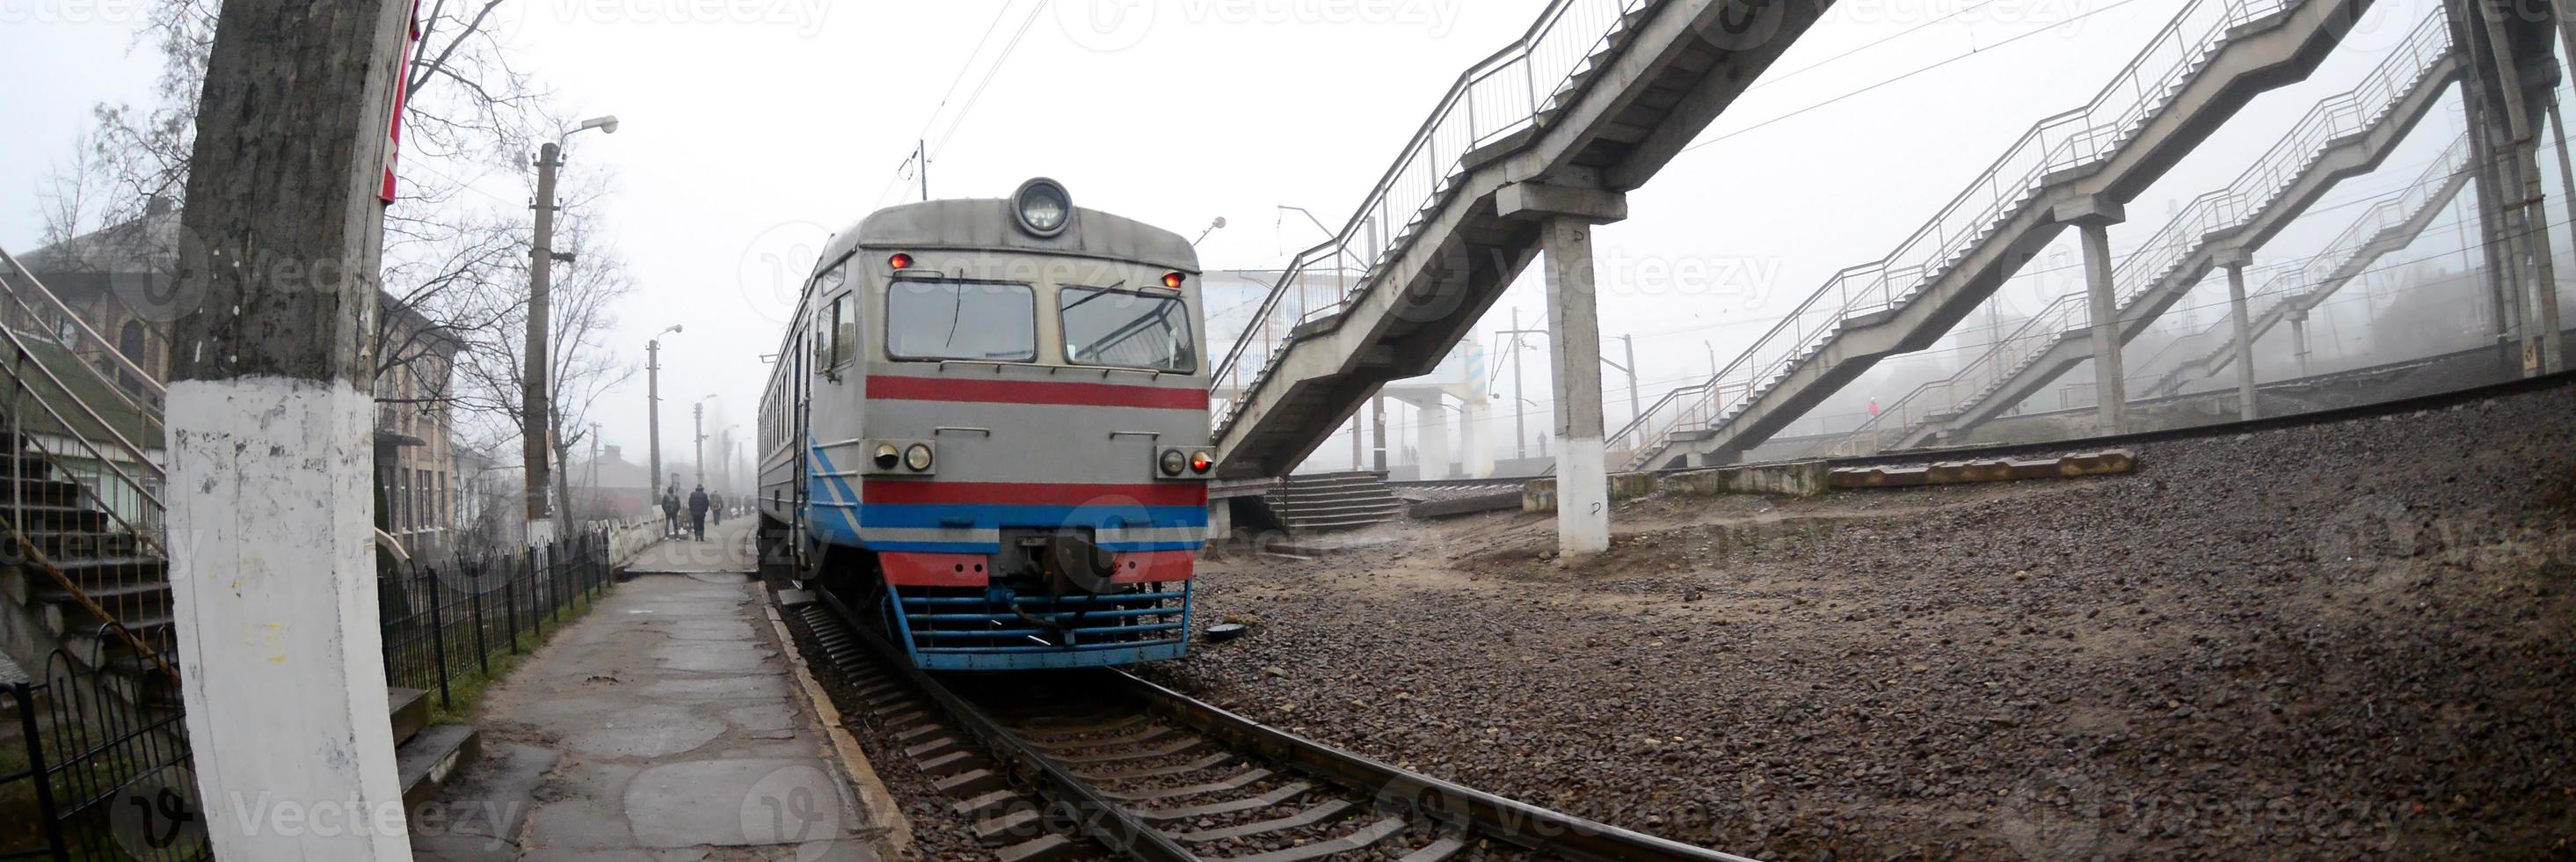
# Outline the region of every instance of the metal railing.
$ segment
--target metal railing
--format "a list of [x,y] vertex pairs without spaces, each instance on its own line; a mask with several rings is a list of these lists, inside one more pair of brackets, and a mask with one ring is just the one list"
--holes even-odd
[[[165,625],[156,634],[137,631],[140,618],[152,614],[149,585],[166,579],[164,469],[153,450],[134,437],[159,443],[164,437],[159,400],[164,394],[163,386],[107,343],[13,257],[0,251],[0,286],[14,309],[40,320],[39,309],[67,316],[54,335],[72,334],[74,345],[0,326],[0,396],[10,445],[0,448],[0,457],[12,458],[0,504],[8,536],[35,567],[96,620],[98,639],[114,636],[166,675],[177,673],[167,660],[170,635]],[[134,379],[123,383],[81,357],[81,345],[92,345],[117,358],[114,367]],[[55,480],[77,489],[68,500],[48,496]],[[87,577],[75,578],[65,572],[65,564],[83,564]],[[94,406],[82,393],[110,395]],[[147,393],[139,398],[126,391],[129,384]],[[124,422],[112,421],[102,410],[116,413]]]
[[1622,22],[1660,0],[1554,0],[1520,39],[1462,73],[1336,237],[1302,253],[1291,262],[1211,376],[1211,393],[1238,393],[1213,415],[1215,436],[1220,437],[1239,415],[1248,394],[1266,382],[1279,357],[1294,343],[1298,327],[1339,315],[1376,286],[1381,265],[1414,240],[1418,227],[1433,213],[1467,169],[1466,156],[1513,134],[1544,125],[1543,115],[1566,106],[1579,88],[1568,87],[1586,63],[1610,44]]
[[2184,90],[2186,85],[2243,26],[2278,16],[2308,0],[2193,0],[2150,39],[2145,47],[2087,105],[2041,120],[1931,219],[1880,261],[1841,271],[1706,383],[1688,387],[1698,393],[1649,411],[1612,436],[1609,449],[1633,452],[1629,467],[1663,449],[1676,431],[1723,422],[1817,351],[1851,317],[1899,307],[1961,263],[2016,213],[2036,201],[2055,177],[2097,166],[2125,147]]
[[[2448,22],[2437,12],[2427,17],[2356,88],[2321,101],[2228,187],[2199,196],[2114,268],[2116,307],[2124,312],[2159,286],[2167,286],[2198,253],[2224,241],[2272,208],[2339,143],[2370,131],[2389,119],[2406,95],[2424,83],[2450,53]],[[2078,291],[2059,297],[1947,379],[1925,383],[1853,431],[1851,440],[1835,448],[1838,453],[1872,452],[1921,430],[1925,424],[1983,401],[2066,340],[2082,337],[2092,324],[2086,292]]]
[[492,664],[497,656],[520,654],[542,640],[548,624],[564,624],[615,583],[611,536],[606,527],[593,523],[571,538],[516,555],[457,558],[434,563],[410,561],[390,567],[379,587],[381,637],[388,685],[434,692],[442,708],[453,708],[452,686],[463,682],[494,679]]
[[142,862],[195,862],[211,858],[194,783],[186,772],[191,756],[180,711],[140,705],[113,691],[118,683],[102,666],[104,655],[76,657],[57,649],[45,657],[37,680],[0,687],[0,703],[15,708],[19,729],[16,743],[27,767],[0,777],[0,788],[27,781],[34,806],[25,824],[41,843],[13,847],[0,845],[0,859],[124,859]]
[[[2269,283],[2249,301],[2249,311],[2258,300],[2268,299],[2253,316],[2248,333],[2258,339],[2295,311],[2314,307],[2356,275],[2352,268],[2412,240],[2429,212],[2449,203],[2464,186],[2470,152],[2467,138],[2456,139],[2400,196],[2376,203],[2304,266]],[[2235,344],[2232,321],[2224,317],[2203,331],[2172,342],[2159,356],[2187,357],[2180,363],[2165,369],[2152,357],[2131,380],[2155,378],[2136,391],[2145,398],[2173,394],[2188,381],[2190,373],[2213,374],[2231,362]]]

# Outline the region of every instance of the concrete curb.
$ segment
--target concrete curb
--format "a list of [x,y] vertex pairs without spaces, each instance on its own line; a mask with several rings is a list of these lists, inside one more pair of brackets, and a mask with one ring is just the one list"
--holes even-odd
[[798,692],[830,740],[836,755],[835,761],[845,783],[856,789],[860,804],[878,833],[875,843],[879,858],[887,860],[910,858],[914,834],[909,821],[853,736],[846,730],[844,718],[811,673],[779,611],[774,592],[761,587],[763,608],[796,680]]

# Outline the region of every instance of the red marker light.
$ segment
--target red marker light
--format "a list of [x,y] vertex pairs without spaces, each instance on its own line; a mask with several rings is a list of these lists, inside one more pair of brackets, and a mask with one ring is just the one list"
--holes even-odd
[[905,270],[911,268],[914,263],[914,259],[911,255],[904,253],[896,253],[889,258],[888,263],[893,270]]
[[1213,468],[1213,459],[1207,452],[1195,453],[1191,461],[1191,468],[1196,473],[1205,474]]
[[1187,278],[1183,273],[1173,272],[1165,275],[1162,279],[1162,285],[1168,289],[1179,290],[1184,284]]

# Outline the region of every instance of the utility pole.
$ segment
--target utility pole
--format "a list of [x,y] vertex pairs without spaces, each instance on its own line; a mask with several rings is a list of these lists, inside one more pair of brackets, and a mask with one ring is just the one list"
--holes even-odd
[[[559,447],[550,413],[550,294],[551,266],[559,260],[570,261],[570,255],[556,255],[551,248],[554,219],[556,170],[562,166],[560,139],[542,144],[537,159],[538,174],[531,259],[522,417],[527,533],[525,540],[530,546],[549,544],[554,540],[554,521],[547,495],[550,451]],[[596,128],[613,135],[619,123],[613,115],[587,120],[563,136]]]
[[[370,322],[377,315],[385,173],[412,3],[392,0],[229,0],[221,5],[208,59],[179,239],[178,295],[195,298],[177,319],[168,392],[168,534],[187,543],[167,549],[172,620],[187,663],[179,685],[198,801],[211,856],[228,859],[410,859],[384,677],[371,499],[374,346]],[[276,800],[297,800],[334,811],[343,829],[272,829],[266,815]]]
[[917,173],[920,184],[921,200],[926,202],[930,199],[927,178],[928,162],[926,144],[926,139],[921,139],[917,141],[916,161]]
[[1522,328],[1516,306],[1512,314],[1512,326],[1515,416],[1515,440],[1516,458],[1524,459],[1528,457],[1527,449],[1525,384],[1520,354]]
[[588,488],[595,504],[605,499],[600,486],[599,472],[600,448],[599,442],[601,426],[594,422],[591,428],[589,462]]
[[549,369],[550,279],[553,256],[551,244],[555,206],[555,173],[559,163],[560,145],[549,141],[538,152],[534,231],[530,263],[530,286],[523,376],[524,382],[522,411],[526,545],[551,544],[554,533],[548,493],[550,435],[548,373]]
[[693,422],[694,428],[693,455],[696,474],[696,485],[701,487],[705,485],[706,474],[703,443],[708,439],[703,430],[704,402],[717,396],[711,395],[701,399],[693,406],[694,418]]
[[1622,339],[1625,347],[1625,355],[1627,362],[1626,370],[1629,377],[1629,393],[1632,410],[1632,421],[1642,416],[1642,404],[1639,392],[1639,369],[1634,353],[1633,335],[1623,335]]
[[1515,420],[1515,446],[1516,458],[1525,459],[1529,457],[1528,444],[1530,436],[1526,432],[1526,415],[1529,402],[1524,395],[1525,376],[1521,359],[1522,337],[1529,335],[1549,335],[1548,330],[1526,330],[1521,328],[1518,311],[1515,307],[1512,312],[1512,328],[1496,334],[1509,335],[1512,341],[1510,353],[1514,384]]
[[[659,333],[656,338],[648,342],[648,446],[649,450],[648,491],[660,492],[665,481],[662,470],[658,416],[658,363]],[[683,331],[682,325],[673,325],[659,334],[679,333]],[[656,501],[661,497],[660,493],[650,493],[650,497]]]

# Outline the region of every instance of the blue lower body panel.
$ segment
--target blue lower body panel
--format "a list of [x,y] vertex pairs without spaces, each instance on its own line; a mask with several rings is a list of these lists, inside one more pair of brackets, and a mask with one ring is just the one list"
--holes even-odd
[[920,668],[935,671],[999,671],[1114,666],[1183,658],[1186,653],[1192,608],[1190,582],[1173,585],[1135,585],[1129,592],[1099,595],[1019,595],[1009,589],[886,587],[887,628]]

